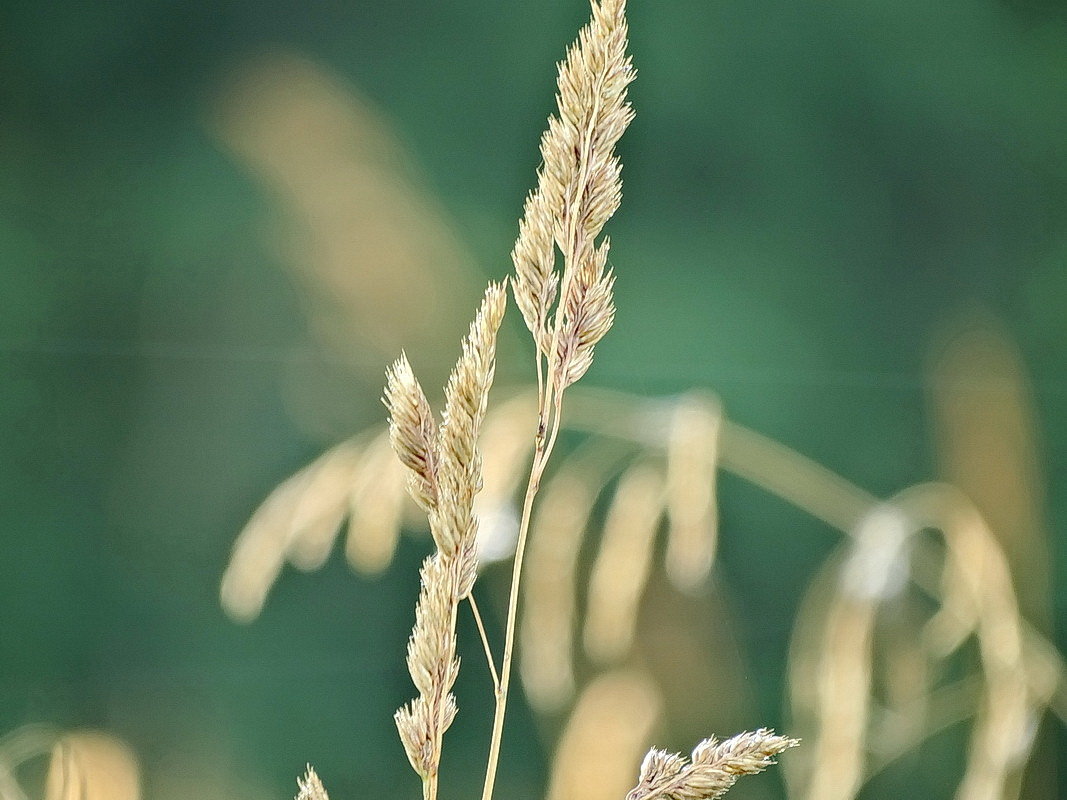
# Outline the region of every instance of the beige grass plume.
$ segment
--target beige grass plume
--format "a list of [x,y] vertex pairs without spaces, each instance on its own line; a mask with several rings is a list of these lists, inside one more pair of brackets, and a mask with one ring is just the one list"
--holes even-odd
[[714,737],[701,741],[692,752],[690,759],[664,750],[653,749],[647,754],[641,767],[638,785],[628,793],[626,800],[713,800],[725,794],[741,775],[757,774],[775,763],[774,756],[798,744],[798,740],[782,737],[767,729],[760,729],[754,732],[743,733],[720,743]]
[[437,428],[424,394],[405,356],[400,358],[388,372],[384,401],[390,412],[391,443],[409,473],[409,489],[414,499],[427,511],[437,551],[423,563],[415,623],[408,646],[407,663],[419,696],[396,712],[395,719],[410,764],[422,778],[426,800],[436,797],[442,738],[458,711],[451,690],[460,668],[456,653],[456,620],[458,604],[469,595],[476,576],[477,560],[476,552],[477,522],[472,505],[482,483],[481,462],[476,445],[494,373],[496,335],[505,311],[505,286],[490,284],[448,382],[442,424]]
[[305,776],[297,781],[299,790],[296,800],[330,800],[327,793],[314,769],[308,764]]
[[[612,297],[613,274],[606,268],[609,245],[606,240],[597,247],[595,240],[621,202],[621,166],[613,148],[634,116],[625,93],[635,74],[628,54],[624,0],[592,2],[592,17],[558,69],[557,115],[552,117],[539,145],[543,162],[539,171],[538,184],[527,199],[512,257],[515,267],[514,296],[541,354],[548,359],[548,383],[559,391],[576,381],[590,367],[594,346],[610,328],[614,317]],[[556,246],[563,255],[563,276],[556,271]],[[562,300],[551,316],[562,283]]]

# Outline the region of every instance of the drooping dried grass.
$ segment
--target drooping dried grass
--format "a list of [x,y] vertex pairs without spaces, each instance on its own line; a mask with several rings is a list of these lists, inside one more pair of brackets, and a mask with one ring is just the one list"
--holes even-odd
[[[975,600],[976,587],[985,584],[965,572],[962,565],[1004,559],[994,536],[970,537],[973,541],[949,567],[930,574],[931,567],[944,559],[944,546],[917,534],[916,519],[901,511],[894,500],[881,501],[777,443],[724,419],[719,444],[720,466],[755,481],[853,536],[873,524],[875,532],[857,536],[845,583],[839,575],[823,582],[835,592],[851,587],[833,606],[822,604],[799,619],[792,682],[798,733],[815,739],[790,770],[791,784],[800,796],[815,770],[822,773],[828,797],[852,797],[868,778],[948,725],[971,719],[983,707],[982,725],[988,732],[1019,716],[1025,695],[1026,727],[1013,722],[1002,730],[1029,731],[1047,706],[1064,715],[1062,657],[1022,616],[1004,590],[1016,585],[1011,576],[990,586],[1000,586],[996,619],[1022,630],[1022,665],[1030,686],[1025,693],[1005,682],[1012,670],[998,670],[990,690],[983,664],[962,680],[948,685],[923,684],[936,674],[938,661],[950,657],[981,628],[980,614],[987,601]],[[557,709],[573,688],[573,639],[579,539],[596,534],[588,524],[597,497],[607,490],[614,472],[639,454],[668,456],[672,401],[654,401],[587,393],[574,395],[567,424],[576,431],[601,433],[620,447],[564,454],[554,478],[547,479],[543,506],[530,555],[524,652],[529,654],[529,697],[546,709]],[[874,634],[883,602],[910,580],[925,596],[938,596],[943,609],[922,631],[900,632],[912,648],[863,648],[867,633],[857,638],[833,632],[849,618]],[[1000,768],[976,772],[977,786],[1013,785],[1026,756],[1006,738],[979,733],[972,755]],[[917,678],[891,697],[870,698],[871,670],[884,674],[889,658],[911,661],[906,670]],[[818,729],[838,738],[839,750],[819,737]],[[961,797],[976,797],[969,778]],[[831,607],[839,622],[826,627]],[[819,698],[818,686],[832,687]],[[854,675],[833,681],[827,675]],[[946,523],[939,511],[935,524]],[[848,739],[843,731],[861,732]]]
[[640,462],[628,469],[621,479],[606,516],[602,540],[590,577],[584,635],[585,648],[592,658],[601,664],[617,662],[625,655],[633,641],[640,601],[652,569],[655,538],[664,507],[664,484],[661,472]]
[[63,735],[53,747],[45,788],[45,800],[141,800],[140,775],[137,759],[127,745],[111,736],[97,732],[76,732]]
[[638,762],[659,719],[663,702],[660,690],[651,676],[637,669],[619,669],[600,675],[584,688],[559,738],[552,764],[546,800],[617,800],[624,797],[629,787],[634,763]]

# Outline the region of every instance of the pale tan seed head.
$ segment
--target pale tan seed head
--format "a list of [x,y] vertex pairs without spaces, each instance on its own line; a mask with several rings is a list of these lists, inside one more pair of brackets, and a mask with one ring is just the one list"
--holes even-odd
[[456,715],[456,703],[451,691],[460,667],[456,654],[456,613],[459,602],[472,590],[477,568],[477,520],[473,510],[474,499],[482,485],[481,460],[476,444],[494,374],[496,335],[505,310],[506,292],[503,284],[490,284],[462,347],[462,353],[447,383],[442,424],[432,436],[432,414],[404,357],[389,372],[385,400],[392,413],[390,441],[407,468],[433,486],[433,495],[423,491],[437,552],[427,558],[422,567],[415,622],[408,645],[407,664],[419,696],[395,713],[396,725],[410,763],[424,781],[424,789],[432,795],[440,762],[442,737]]
[[541,507],[534,518],[523,589],[522,619],[519,628],[521,643],[519,651],[523,684],[532,705],[539,710],[558,712],[574,690],[573,642],[578,598],[578,563],[580,550],[596,498],[596,489],[590,486],[588,472],[564,466],[545,486]]
[[473,510],[474,498],[482,486],[481,459],[476,447],[479,430],[485,414],[489,390],[494,377],[496,335],[505,312],[506,298],[504,284],[490,284],[467,337],[463,343],[462,353],[448,381],[445,393],[445,408],[438,436],[438,504],[431,518],[431,528],[438,548],[452,557],[464,551],[464,543],[476,538],[477,524]]
[[[593,347],[611,326],[614,316],[611,270],[606,270],[608,242],[597,247],[595,241],[621,202],[621,165],[613,149],[634,115],[625,93],[635,74],[627,53],[627,27],[623,0],[592,2],[592,18],[559,66],[557,82],[557,114],[551,117],[541,140],[542,164],[538,172],[538,185],[526,202],[513,255],[516,277],[512,287],[517,302],[540,350],[553,367],[548,379],[561,390],[578,380],[590,367]],[[556,257],[553,239],[563,257],[563,276],[555,271]],[[552,309],[561,283],[563,295],[553,317]]]
[[627,796],[627,800],[713,800],[725,794],[742,775],[757,774],[775,763],[774,757],[786,750],[799,744],[799,740],[778,736],[770,729],[760,729],[754,732],[742,733],[721,743],[713,737],[702,741],[694,749],[689,760],[680,755],[654,749],[649,752],[642,765],[638,784]]
[[237,537],[220,588],[222,606],[232,618],[245,622],[255,619],[261,610],[267,594],[288,559],[303,569],[317,568],[324,562],[346,512],[349,485],[360,458],[360,443],[350,441],[333,448],[278,486],[258,508]]
[[407,666],[420,695],[395,713],[395,719],[401,739],[413,768],[424,778],[435,774],[439,763],[441,738],[454,719],[456,706],[451,690],[459,670],[459,662],[456,656],[455,613],[458,591],[457,562],[438,552],[425,559],[420,574],[420,593],[416,608],[416,621],[408,643]]
[[299,791],[295,800],[329,800],[327,793],[314,769],[309,764],[306,768],[306,773],[304,777],[297,780]]
[[621,800],[631,783],[633,764],[641,757],[650,734],[659,721],[663,705],[662,691],[647,673],[634,669],[619,669],[597,676],[581,692],[559,738],[553,758],[546,800]]
[[[109,735],[94,730],[64,734],[53,746],[44,791],[44,800],[141,800],[140,773],[137,758],[127,744]],[[8,798],[0,784],[0,797]],[[23,796],[20,791],[12,800]]]
[[386,432],[374,438],[367,446],[362,456],[356,477],[349,489],[349,515],[348,532],[345,542],[345,554],[350,565],[357,571],[364,574],[376,574],[386,569],[392,561],[400,535],[405,508],[409,507],[405,485],[411,488],[411,471],[401,464],[394,454]]
[[402,355],[387,372],[387,378],[383,401],[390,413],[389,426],[391,444],[399,459],[409,471],[409,491],[417,503],[429,513],[437,506],[437,428],[430,406],[405,354]]

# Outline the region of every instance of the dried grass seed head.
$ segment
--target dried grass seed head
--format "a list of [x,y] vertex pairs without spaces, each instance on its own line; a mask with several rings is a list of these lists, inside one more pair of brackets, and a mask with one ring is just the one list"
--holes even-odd
[[[615,310],[610,302],[612,278],[603,276],[608,247],[596,248],[594,241],[621,202],[621,165],[614,153],[614,146],[634,116],[625,90],[636,74],[626,53],[627,31],[624,0],[592,2],[592,18],[558,67],[557,115],[551,117],[541,140],[542,161],[536,190],[528,197],[513,254],[516,276],[513,287],[516,301],[542,353],[559,361],[555,378],[563,388],[581,377],[591,364],[592,347],[610,327]],[[548,318],[561,280],[566,291],[554,330],[549,330]],[[564,256],[565,273],[561,279],[556,274],[553,238]],[[559,335],[558,353],[551,353],[551,340]]]
[[714,737],[704,740],[695,747],[689,760],[680,755],[654,749],[648,753],[642,765],[638,784],[627,796],[627,800],[713,800],[723,795],[743,775],[757,774],[775,763],[773,757],[798,744],[798,740],[778,736],[770,729],[760,729],[754,732],[746,732],[720,743]]
[[475,495],[481,488],[481,460],[476,447],[478,433],[485,415],[489,390],[494,377],[496,335],[505,312],[506,296],[504,284],[489,284],[475,319],[463,344],[462,353],[450,377],[446,388],[445,409],[438,436],[438,505],[431,517],[431,527],[438,548],[453,557],[466,552],[465,543],[476,538],[477,524],[473,509]]
[[437,428],[430,406],[405,354],[388,369],[383,401],[390,413],[389,426],[391,444],[399,459],[409,471],[409,490],[414,500],[427,512],[433,511],[437,504],[436,450]]
[[314,769],[309,764],[306,768],[306,773],[304,777],[297,780],[299,790],[296,800],[329,800],[328,795]]

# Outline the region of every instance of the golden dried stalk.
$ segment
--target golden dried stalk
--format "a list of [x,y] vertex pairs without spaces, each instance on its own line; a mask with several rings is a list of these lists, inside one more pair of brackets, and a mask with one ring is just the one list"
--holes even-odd
[[414,500],[428,513],[434,511],[437,505],[437,475],[436,458],[437,428],[430,406],[405,354],[387,371],[387,381],[385,391],[385,402],[391,413],[389,428],[391,445],[400,461],[409,471],[409,491]]
[[383,435],[374,439],[366,448],[355,480],[349,488],[348,508],[349,518],[348,534],[345,543],[346,558],[353,568],[364,574],[376,574],[388,567],[393,557],[401,530],[405,508],[408,504],[405,486],[409,472],[396,458],[391,447],[388,435]]
[[588,484],[588,477],[579,471],[564,467],[546,485],[542,503],[533,525],[527,577],[524,583],[523,616],[521,626],[521,667],[524,689],[532,704],[540,710],[558,711],[574,691],[574,670],[572,660],[573,629],[577,605],[578,555],[596,498],[595,492]]
[[769,729],[760,729],[754,732],[746,732],[720,743],[713,737],[700,742],[693,751],[690,759],[658,749],[651,749],[642,763],[638,785],[627,794],[627,800],[712,800],[721,796],[743,775],[757,774],[775,763],[773,757],[798,744],[798,740],[779,736]]

